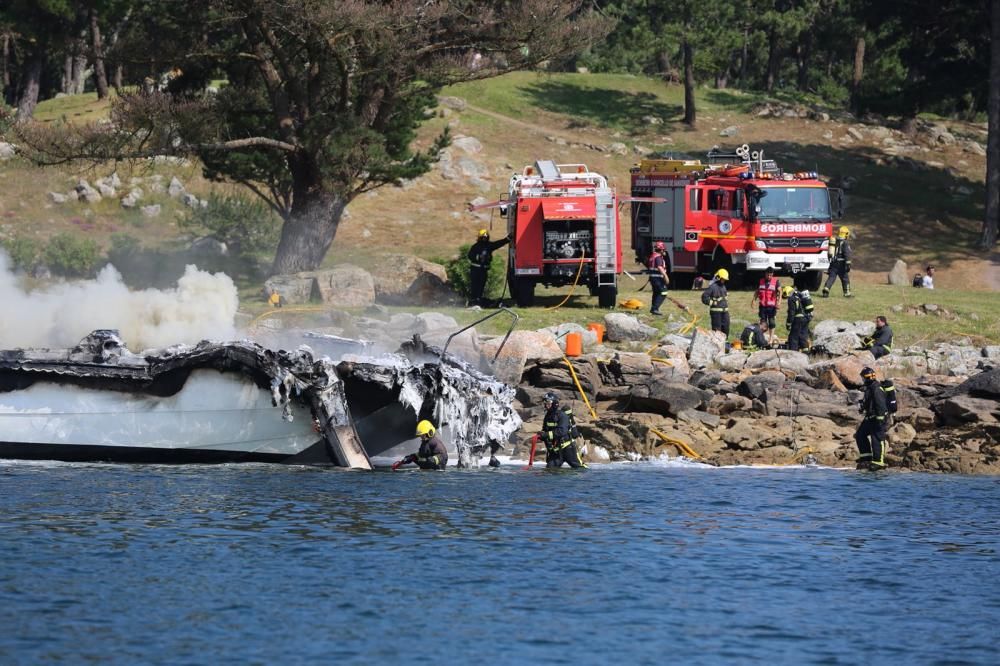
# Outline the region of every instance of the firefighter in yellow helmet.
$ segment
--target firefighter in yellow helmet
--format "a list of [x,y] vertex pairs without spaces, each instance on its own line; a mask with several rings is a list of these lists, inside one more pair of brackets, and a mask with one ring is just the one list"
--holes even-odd
[[725,285],[729,278],[728,269],[722,268],[717,270],[711,283],[702,293],[701,299],[704,304],[709,306],[711,325],[712,331],[722,331],[728,339],[730,328],[730,318],[728,306],[728,293]]
[[849,272],[850,274],[853,253],[849,243],[850,231],[848,227],[841,226],[827,273],[828,277],[822,291],[822,297],[828,297],[831,288],[839,276],[842,284],[844,296],[850,298],[851,294]]
[[787,310],[786,327],[789,331],[787,343],[787,348],[794,351],[805,350],[809,348],[809,324],[813,315],[813,304],[808,291],[800,291],[787,284],[782,290],[782,294],[786,302]]
[[471,247],[467,255],[470,265],[469,281],[470,285],[470,305],[486,306],[483,296],[492,259],[493,252],[510,242],[509,238],[491,242],[488,229],[480,229],[476,241]]
[[444,444],[436,434],[436,429],[430,421],[422,420],[417,424],[416,433],[421,442],[418,451],[392,464],[392,469],[396,470],[402,465],[413,463],[417,464],[420,469],[427,470],[445,470],[448,460],[448,453]]

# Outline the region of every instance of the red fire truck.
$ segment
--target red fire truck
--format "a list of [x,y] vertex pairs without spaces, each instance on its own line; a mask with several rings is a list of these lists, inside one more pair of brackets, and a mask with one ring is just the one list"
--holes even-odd
[[614,307],[617,295],[617,277],[622,271],[622,256],[616,192],[602,175],[592,172],[583,164],[560,164],[547,160],[541,160],[511,176],[507,192],[499,201],[469,208],[473,210],[497,207],[507,220],[508,233],[512,239],[509,255],[508,276],[510,292],[519,306],[526,307],[533,305],[536,285],[561,286],[572,284],[586,285],[601,307]]
[[829,264],[828,252],[834,217],[842,215],[842,195],[834,189],[836,210],[831,205],[831,192],[814,172],[784,173],[775,162],[744,145],[731,154],[712,149],[706,163],[691,160],[647,159],[631,169],[632,219],[632,246],[640,263],[645,263],[655,241],[664,241],[668,251],[668,268],[676,285],[697,274],[710,275],[720,268],[729,270],[731,286],[739,287],[751,271],[759,272],[771,266],[779,274],[792,275],[801,288],[816,290]]

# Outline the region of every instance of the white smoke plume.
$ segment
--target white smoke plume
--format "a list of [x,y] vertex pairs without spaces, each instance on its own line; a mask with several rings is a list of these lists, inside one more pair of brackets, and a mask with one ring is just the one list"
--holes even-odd
[[0,322],[0,349],[32,347],[69,348],[95,329],[117,329],[132,352],[181,344],[194,344],[204,339],[229,340],[235,337],[234,317],[239,303],[237,290],[231,278],[222,273],[210,274],[188,264],[175,289],[131,291],[123,282],[119,273],[110,265],[101,270],[96,279],[56,284],[43,289],[26,291],[9,269],[8,257],[0,251],[0,289],[5,307]]

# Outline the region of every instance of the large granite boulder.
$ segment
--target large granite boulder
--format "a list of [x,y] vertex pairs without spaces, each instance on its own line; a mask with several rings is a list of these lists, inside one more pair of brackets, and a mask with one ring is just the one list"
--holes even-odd
[[457,297],[449,284],[445,268],[438,264],[410,255],[393,254],[386,256],[384,260],[371,271],[375,284],[376,298],[380,303],[406,305],[432,305],[449,302]]
[[649,339],[657,333],[656,329],[640,322],[635,316],[622,313],[616,313],[612,312],[604,316],[604,324],[607,339],[611,342],[636,341],[644,341]]
[[809,357],[801,351],[777,350],[763,350],[751,353],[746,362],[746,367],[752,369],[766,368],[791,371],[797,373],[805,370],[809,364]]
[[888,275],[888,282],[890,285],[903,286],[910,286],[911,282],[911,279],[909,275],[907,263],[901,260],[897,259],[894,264]]
[[857,335],[851,332],[841,332],[828,335],[823,337],[815,336],[813,346],[815,349],[820,350],[832,355],[843,355],[860,348],[861,342]]
[[328,270],[301,273],[302,276],[310,276],[315,280],[313,296],[318,296],[323,303],[340,307],[365,307],[375,303],[375,284],[372,275],[367,271],[359,267],[348,264],[344,264]]
[[968,394],[974,397],[987,399],[1000,400],[1000,367],[974,375],[956,387],[955,392],[962,394]]
[[725,352],[726,336],[722,331],[711,331],[698,328],[692,339],[688,351],[688,358],[691,368],[703,368],[712,366],[716,358]]
[[559,360],[564,357],[552,334],[533,331],[519,331],[515,330],[507,340],[494,363],[493,359],[503,340],[502,336],[480,343],[480,349],[486,366],[491,367],[495,376],[506,383],[513,384],[520,382],[526,366],[530,362]]

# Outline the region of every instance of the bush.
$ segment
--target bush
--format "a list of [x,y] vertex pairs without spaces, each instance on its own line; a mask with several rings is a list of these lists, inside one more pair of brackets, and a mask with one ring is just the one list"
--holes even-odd
[[213,194],[209,195],[206,207],[199,207],[189,214],[181,223],[181,227],[210,236],[223,243],[234,253],[242,255],[251,255],[261,253],[272,253],[276,248],[280,226],[278,216],[265,204],[259,200],[237,195],[229,196]]
[[[469,277],[470,263],[467,256],[472,244],[460,246],[458,257],[436,262],[445,265],[448,278],[453,288],[467,299],[471,297],[471,288]],[[484,298],[500,298],[503,289],[505,280],[505,257],[494,254],[487,276],[486,286],[484,290]]]
[[69,277],[87,277],[92,274],[101,256],[100,249],[96,241],[89,239],[83,239],[67,234],[58,234],[50,239],[43,252],[44,261],[54,273]]
[[4,240],[2,244],[8,255],[11,261],[12,267],[26,271],[33,267],[39,255],[39,248],[37,243],[30,239],[18,236]]

